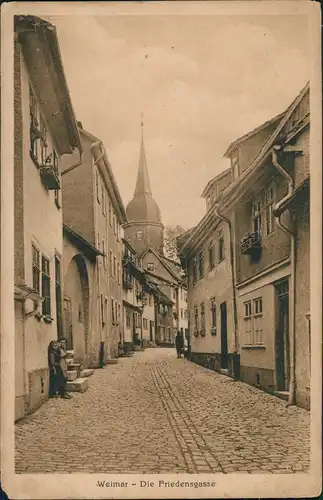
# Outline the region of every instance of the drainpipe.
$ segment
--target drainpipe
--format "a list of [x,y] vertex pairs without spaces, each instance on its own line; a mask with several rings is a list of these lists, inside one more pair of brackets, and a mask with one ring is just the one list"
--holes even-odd
[[[217,203],[214,207],[214,213],[216,217],[217,217],[228,225],[229,233],[230,260],[231,272],[232,279],[233,297],[234,322],[234,354],[238,355],[237,354],[238,349],[237,326],[238,321],[237,320],[237,312],[236,289],[235,269],[234,262],[234,254],[232,232],[232,226],[230,220],[219,213],[219,206]],[[234,379],[236,380],[236,374],[234,369]]]
[[[291,304],[290,327],[291,332],[290,343],[290,374],[289,391],[288,406],[295,404],[295,384],[296,380],[295,371],[295,360],[296,354],[295,343],[295,279],[296,271],[295,267],[296,261],[296,254],[295,233],[284,225],[281,220],[281,214],[275,217],[278,227],[290,237],[291,245],[291,274],[290,278],[291,298]],[[288,194],[280,200],[274,207],[274,213],[290,198],[293,192],[293,179],[281,166],[278,162],[277,157],[277,149],[272,149],[272,164],[283,176],[288,182]]]
[[78,167],[82,164],[83,156],[83,152],[79,151],[80,158],[78,162],[64,170],[65,171],[61,172],[61,176],[66,175],[64,174],[68,173]]

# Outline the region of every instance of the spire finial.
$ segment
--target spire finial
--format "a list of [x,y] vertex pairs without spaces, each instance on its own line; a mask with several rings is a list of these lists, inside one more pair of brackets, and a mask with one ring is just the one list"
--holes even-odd
[[141,125],[142,137],[143,135],[143,131],[144,125],[143,114],[141,111]]

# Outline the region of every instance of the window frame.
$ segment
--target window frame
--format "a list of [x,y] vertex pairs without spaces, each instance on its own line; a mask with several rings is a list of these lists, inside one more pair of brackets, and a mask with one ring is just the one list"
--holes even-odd
[[201,250],[198,255],[199,255],[198,260],[198,272],[199,276],[198,279],[203,279],[204,277],[204,250]]
[[216,321],[217,317],[217,306],[215,298],[214,297],[210,299],[211,306],[210,311],[211,309],[211,334],[215,336],[217,332],[217,326]]
[[208,248],[209,266],[209,270],[210,270],[214,269],[216,261],[215,250],[215,243],[213,237],[209,242]]
[[[40,280],[41,272],[41,254],[38,248],[32,242],[32,285],[33,289],[37,291],[37,292],[41,297],[41,278]],[[37,257],[37,261],[34,260],[34,255],[38,256]],[[37,273],[37,280],[35,280],[35,273]],[[37,281],[38,283],[34,282]]]
[[42,306],[42,315],[46,317],[51,317],[51,288],[50,265],[50,259],[43,254],[41,254],[41,295],[43,299]]
[[[264,201],[265,199],[264,207],[264,211],[265,235],[267,236],[273,233],[276,229],[276,225],[275,216],[273,215],[273,211],[276,201],[276,187],[274,182],[272,182],[269,187],[265,190],[264,195]],[[269,192],[269,197],[268,195]]]
[[[243,303],[244,311],[244,334],[246,341],[244,345],[252,347],[264,347],[263,330],[263,297],[256,297],[248,300]],[[259,307],[256,306],[259,304]]]

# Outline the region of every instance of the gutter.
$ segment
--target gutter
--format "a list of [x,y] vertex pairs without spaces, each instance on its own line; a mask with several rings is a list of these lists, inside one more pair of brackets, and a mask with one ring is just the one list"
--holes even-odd
[[[230,260],[231,272],[232,279],[233,297],[234,321],[234,354],[237,354],[238,349],[237,326],[238,324],[236,292],[236,282],[234,260],[234,253],[232,233],[232,225],[230,220],[219,213],[219,205],[214,205],[214,213],[216,217],[217,217],[228,225],[229,233]],[[236,373],[234,373],[234,378],[236,381]]]
[[80,157],[79,161],[73,165],[69,167],[62,172],[61,171],[61,176],[62,176],[68,173],[81,165],[83,160],[83,153],[79,148],[79,153]]
[[279,213],[279,208],[288,200],[292,197],[294,184],[292,178],[282,167],[278,162],[277,155],[277,149],[273,148],[272,153],[272,164],[283,176],[288,182],[288,194],[284,197],[275,205],[274,210],[275,219],[279,228],[290,237],[291,243],[291,255],[290,259],[291,263],[290,290],[291,290],[290,305],[291,310],[290,319],[290,367],[289,395],[288,400],[288,406],[295,404],[296,396],[295,398],[296,386],[295,363],[296,354],[295,343],[295,305],[296,297],[295,293],[296,265],[296,250],[295,233],[284,225],[281,221],[281,217],[282,213]]

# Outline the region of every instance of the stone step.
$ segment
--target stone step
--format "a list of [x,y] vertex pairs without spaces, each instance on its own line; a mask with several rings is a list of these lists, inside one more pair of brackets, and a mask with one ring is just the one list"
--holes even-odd
[[88,389],[89,385],[89,379],[85,377],[86,378],[77,378],[73,381],[67,381],[66,386],[67,392],[79,392],[83,393],[84,392]]
[[287,391],[274,391],[274,395],[275,395],[281,399],[286,400],[284,401],[288,401],[289,396],[289,392]]
[[146,349],[144,347],[140,346],[134,346],[134,351],[143,351]]
[[112,358],[114,359],[110,359],[106,360],[106,364],[108,365],[111,364],[116,364],[118,363],[118,359]]
[[81,368],[81,364],[77,363],[68,363],[68,370],[80,370]]
[[73,358],[75,352],[73,351],[75,350],[69,350],[65,351],[67,352],[67,357],[69,358]]
[[68,370],[67,373],[67,380],[69,381],[73,381],[77,379],[77,374],[78,376],[77,370]]
[[88,377],[92,375],[93,375],[94,371],[93,369],[84,369],[80,371],[80,377],[83,378]]

